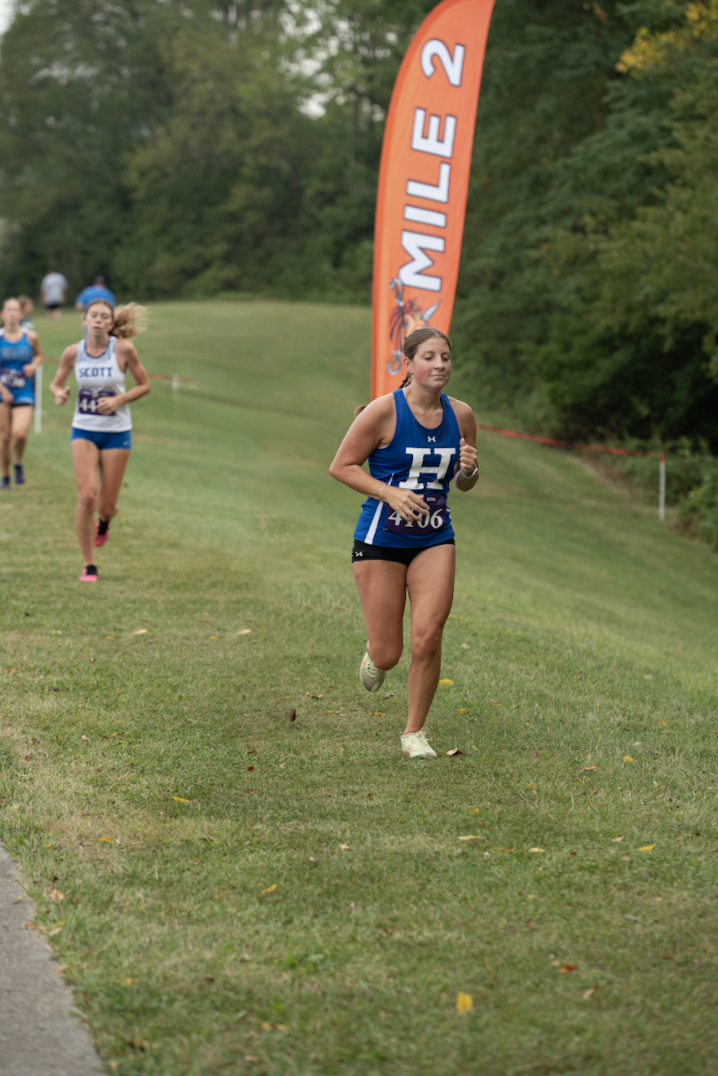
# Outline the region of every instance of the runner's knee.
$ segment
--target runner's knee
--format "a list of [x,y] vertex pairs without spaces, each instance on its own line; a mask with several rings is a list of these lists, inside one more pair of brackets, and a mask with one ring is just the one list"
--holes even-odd
[[376,644],[372,643],[370,648],[372,661],[377,668],[387,671],[395,667],[398,663],[402,655],[403,645],[388,643]]
[[434,656],[441,646],[443,630],[443,625],[428,625],[414,627],[412,631],[412,640],[411,645],[413,657],[428,658]]
[[97,498],[97,490],[81,490],[78,495],[78,502],[80,507],[87,511],[95,510]]

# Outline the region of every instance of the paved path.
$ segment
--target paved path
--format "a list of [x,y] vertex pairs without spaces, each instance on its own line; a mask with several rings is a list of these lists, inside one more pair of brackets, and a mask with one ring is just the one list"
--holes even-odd
[[71,992],[58,973],[47,944],[38,932],[25,930],[25,922],[34,920],[34,908],[27,896],[18,904],[14,903],[24,892],[17,881],[14,863],[4,848],[0,845],[0,1071],[3,1076],[97,1076],[104,1071],[88,1035],[78,1018],[71,1014],[73,1000]]

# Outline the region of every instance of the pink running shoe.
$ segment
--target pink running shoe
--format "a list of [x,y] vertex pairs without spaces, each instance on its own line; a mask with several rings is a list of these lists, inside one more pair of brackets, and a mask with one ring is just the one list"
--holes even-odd
[[96,525],[96,532],[94,540],[94,546],[99,547],[103,546],[109,538],[109,533],[111,520],[101,520],[99,516]]
[[96,565],[88,565],[84,567],[78,581],[93,582],[98,582],[98,573]]

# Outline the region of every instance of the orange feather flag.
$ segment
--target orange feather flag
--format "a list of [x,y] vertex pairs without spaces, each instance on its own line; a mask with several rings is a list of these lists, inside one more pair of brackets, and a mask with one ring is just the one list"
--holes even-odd
[[485,49],[494,0],[444,0],[429,14],[412,41],[399,70],[390,105],[382,148],[376,216],[373,280],[372,399],[392,391],[402,383],[402,343],[409,333],[428,324],[448,334],[452,315],[462,241],[477,107]]

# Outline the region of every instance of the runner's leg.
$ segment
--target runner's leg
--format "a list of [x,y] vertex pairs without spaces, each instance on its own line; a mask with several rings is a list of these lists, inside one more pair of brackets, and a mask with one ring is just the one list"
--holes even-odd
[[99,466],[101,479],[100,484],[98,513],[101,520],[110,520],[117,514],[118,508],[117,502],[126,467],[130,454],[130,449],[105,449],[100,454]]
[[417,732],[422,729],[435,694],[440,676],[442,635],[444,626],[452,607],[455,572],[455,545],[441,545],[424,551],[411,562],[407,571],[406,583],[411,605],[411,663],[408,675],[408,718],[405,734]]
[[0,403],[0,465],[2,473],[2,477],[9,477],[11,454],[12,420],[12,408],[9,404]]
[[369,560],[362,563],[354,563],[353,567],[368,636],[367,650],[372,661],[379,669],[388,670],[394,667],[400,659],[403,649],[403,617],[406,599],[406,566],[400,563],[380,560]]
[[78,492],[78,500],[76,512],[76,530],[85,565],[94,564],[93,544],[94,536],[94,516],[97,500],[98,480],[97,475],[101,452],[93,442],[80,438],[71,441],[71,451]]
[[12,437],[14,448],[15,463],[19,464],[22,462],[23,454],[26,446],[28,435],[34,409],[31,405],[13,407],[12,414]]

